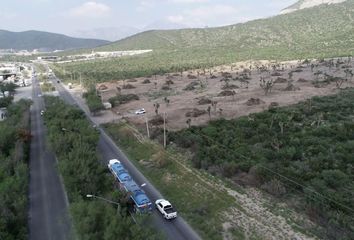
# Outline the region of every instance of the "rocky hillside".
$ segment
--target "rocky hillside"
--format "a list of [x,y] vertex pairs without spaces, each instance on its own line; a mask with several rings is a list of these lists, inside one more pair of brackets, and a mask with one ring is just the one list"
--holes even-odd
[[344,2],[347,0],[301,0],[299,1],[287,8],[283,10],[282,10],[281,14],[284,14],[307,8],[309,8],[323,4],[335,4]]

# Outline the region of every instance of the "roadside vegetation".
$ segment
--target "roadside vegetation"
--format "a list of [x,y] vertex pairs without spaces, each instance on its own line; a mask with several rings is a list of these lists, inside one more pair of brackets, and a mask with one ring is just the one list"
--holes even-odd
[[86,100],[86,103],[91,113],[94,115],[98,114],[98,112],[104,109],[101,98],[100,97],[97,93],[96,87],[93,85],[91,85],[89,89],[86,93],[83,94],[83,96]]
[[[178,212],[200,235],[204,239],[223,239],[223,227],[222,225],[225,220],[223,213],[228,211],[231,207],[238,207],[234,202],[232,197],[227,194],[226,190],[222,189],[218,187],[218,181],[210,176],[188,166],[186,157],[178,153],[172,148],[166,150],[160,145],[143,137],[138,131],[134,129],[128,124],[123,123],[121,124],[106,124],[105,127],[116,143],[120,146],[139,169],[166,198],[171,201]],[[241,234],[238,229],[235,233]]]
[[0,210],[0,239],[5,240],[24,240],[28,238],[27,220],[28,216],[28,198],[27,200],[29,172],[28,166],[30,141],[31,137],[30,130],[30,112],[29,110],[31,102],[22,100],[17,103],[10,103],[3,107],[7,107],[7,119],[0,123]]
[[247,186],[254,186],[265,191],[299,211],[307,214],[311,220],[319,224],[323,230],[314,234],[323,239],[354,239],[354,233],[354,172],[353,161],[354,125],[353,120],[354,104],[352,100],[354,96],[354,89],[346,89],[335,95],[323,97],[315,97],[311,99],[289,107],[274,107],[269,110],[233,120],[222,120],[212,121],[206,126],[200,127],[196,126],[177,132],[169,132],[168,137],[168,142],[173,142],[183,149],[187,149],[194,154],[191,160],[194,167],[208,171],[214,175],[228,178],[239,184]]
[[[84,113],[80,110],[74,107],[68,105],[58,98],[54,97],[45,97],[46,111],[44,116],[46,125],[48,129],[48,133],[50,144],[58,159],[58,167],[63,178],[70,205],[70,211],[73,221],[75,230],[75,234],[78,239],[92,240],[101,239],[159,239],[160,237],[148,224],[143,226],[139,224],[149,220],[138,216],[138,225],[134,223],[128,212],[128,202],[129,196],[117,191],[113,178],[107,169],[100,161],[96,151],[96,147],[99,139],[99,133],[91,126]],[[102,201],[91,200],[86,198],[86,194],[92,194],[106,198],[119,203],[122,207],[118,208]]]

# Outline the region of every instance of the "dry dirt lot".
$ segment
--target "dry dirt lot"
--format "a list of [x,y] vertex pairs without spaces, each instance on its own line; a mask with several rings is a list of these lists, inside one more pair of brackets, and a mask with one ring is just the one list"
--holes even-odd
[[[187,119],[191,118],[191,125],[202,125],[211,120],[220,118],[231,119],[268,109],[272,103],[279,106],[290,105],[315,96],[322,96],[336,93],[339,89],[338,85],[342,83],[341,88],[354,87],[354,81],[351,73],[346,73],[346,69],[353,71],[353,59],[344,58],[339,60],[334,58],[332,65],[328,59],[322,63],[316,60],[306,63],[298,61],[283,62],[255,61],[241,62],[226,66],[221,66],[205,70],[201,69],[180,73],[168,74],[146,78],[129,79],[122,81],[107,82],[97,86],[101,91],[102,100],[107,101],[118,94],[136,94],[141,99],[120,105],[112,110],[118,118],[124,116],[132,123],[136,125],[141,125],[145,123],[145,118],[151,119],[156,115],[154,105],[159,102],[159,114],[166,112],[169,130],[177,130],[187,127]],[[266,95],[260,84],[261,77],[265,82],[272,81],[273,85],[271,92]],[[196,117],[187,117],[186,114],[194,109],[205,111],[203,115]],[[197,102],[202,98],[206,98],[217,103],[215,108],[209,104],[201,105]],[[147,112],[145,116],[135,116],[134,111],[143,107]],[[235,95],[225,96],[218,95],[226,89]],[[184,90],[191,83],[195,84],[194,90]],[[105,120],[101,118],[101,122],[106,122],[115,118],[111,118]],[[170,90],[162,90],[164,86],[169,86]],[[125,89],[127,85],[135,87],[131,89]],[[151,83],[143,84],[147,78]],[[207,110],[211,106],[210,117]],[[171,81],[170,85],[165,84],[167,80]],[[246,76],[250,79],[246,80],[242,76]],[[340,78],[349,80],[342,82]],[[164,100],[165,96],[168,100],[169,104]],[[331,76],[333,81],[327,81]],[[253,98],[250,104],[246,103]],[[104,113],[102,118],[108,115]]]
[[[168,74],[161,76],[103,83],[97,86],[100,90],[103,101],[120,94],[135,94],[139,96],[139,100],[120,105],[109,111],[103,111],[100,116],[95,117],[95,122],[100,123],[114,121],[124,117],[137,126],[143,127],[146,118],[151,119],[155,117],[154,104],[160,103],[159,113],[167,112],[168,127],[171,131],[188,127],[186,121],[190,118],[192,125],[198,125],[205,124],[211,119],[217,119],[221,117],[229,119],[268,109],[272,105],[284,106],[296,103],[312,97],[333,94],[339,91],[339,88],[354,87],[354,80],[352,75],[354,63],[351,59],[342,59],[337,65],[337,58],[331,65],[329,60],[322,63],[315,61],[308,63],[302,63],[297,61],[276,63],[267,61],[249,62],[236,63],[231,66],[222,66],[205,70],[196,70],[182,73]],[[318,239],[299,230],[304,226],[309,228],[316,227],[311,221],[286,205],[275,202],[270,196],[262,194],[259,190],[252,188],[246,188],[239,192],[227,188],[222,184],[216,186],[220,189],[224,188],[231,196],[235,197],[235,202],[243,209],[233,208],[223,213],[225,217],[223,240],[234,239],[230,233],[231,229],[241,229],[246,239]],[[202,98],[206,98],[217,103],[216,110],[212,108],[210,118],[207,112],[198,117],[186,117],[186,113],[196,108],[200,110],[206,110],[211,104],[199,105],[198,101]],[[235,91],[235,96],[218,97],[226,83],[221,79],[229,78],[228,85],[231,91]],[[260,78],[264,78],[267,83],[275,83],[271,92],[266,95],[260,84]],[[138,116],[133,113],[139,108],[145,108],[148,113],[144,116]],[[161,90],[167,80],[173,80],[170,86],[171,90]],[[196,82],[196,89],[189,91],[183,90],[192,82]],[[243,72],[249,77],[248,86],[242,76]],[[135,87],[132,89],[122,89],[129,84]],[[168,105],[164,100],[165,96],[170,100]],[[146,84],[142,83],[147,79],[152,83]],[[81,93],[77,91],[76,97],[80,98]],[[253,98],[252,104],[246,104]],[[201,176],[198,171],[195,176]],[[205,184],[211,184],[206,179]],[[221,114],[219,108],[223,109]]]

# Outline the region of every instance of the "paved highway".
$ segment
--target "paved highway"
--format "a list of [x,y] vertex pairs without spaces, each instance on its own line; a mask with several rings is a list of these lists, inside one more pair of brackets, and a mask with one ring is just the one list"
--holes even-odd
[[32,135],[30,159],[29,206],[29,240],[66,240],[71,239],[71,225],[68,210],[68,205],[66,195],[56,168],[56,160],[54,155],[46,149],[45,129],[40,112],[44,107],[43,99],[37,95],[41,94],[38,86],[38,82],[35,78],[33,82],[32,96],[33,104],[31,108],[31,129]]
[[[105,164],[108,164],[109,159],[116,159],[120,160],[125,167],[129,172],[134,180],[140,185],[146,183],[144,190],[152,202],[158,199],[163,197],[159,192],[139,171],[128,159],[124,154],[104,131],[100,129],[101,134],[100,139],[98,145],[98,150],[102,157]],[[194,240],[201,239],[199,235],[186,223],[182,217],[177,217],[177,219],[170,221],[166,220],[159,214],[157,210],[154,210],[153,215],[155,222],[156,227],[166,234],[167,238],[173,240]],[[61,84],[57,82],[57,79],[53,79],[53,83],[58,91],[63,100],[72,105],[77,105],[86,112],[87,117],[90,119],[93,124],[97,124],[92,121],[90,114],[82,103],[76,101]]]

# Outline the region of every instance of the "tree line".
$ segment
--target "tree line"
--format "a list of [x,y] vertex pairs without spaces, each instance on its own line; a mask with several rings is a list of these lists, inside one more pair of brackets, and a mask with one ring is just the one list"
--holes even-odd
[[28,197],[27,199],[29,172],[28,166],[30,139],[30,115],[29,110],[31,102],[22,100],[17,103],[10,103],[6,105],[7,109],[7,119],[0,123],[0,210],[0,239],[5,240],[23,240],[28,238],[27,221],[27,217]]
[[[129,204],[129,195],[117,192],[114,179],[108,170],[100,161],[96,149],[99,138],[99,132],[90,124],[85,115],[80,109],[66,104],[58,98],[54,97],[45,97],[45,101],[47,110],[44,117],[46,125],[48,129],[48,135],[51,147],[54,151],[58,159],[58,165],[60,172],[63,177],[70,204],[70,211],[74,224],[77,239],[125,239],[160,239],[160,236],[148,226],[142,226],[134,223],[128,212]],[[120,204],[120,208],[107,203],[86,198],[86,194],[92,194],[104,197]],[[146,221],[143,216],[141,221]]]

